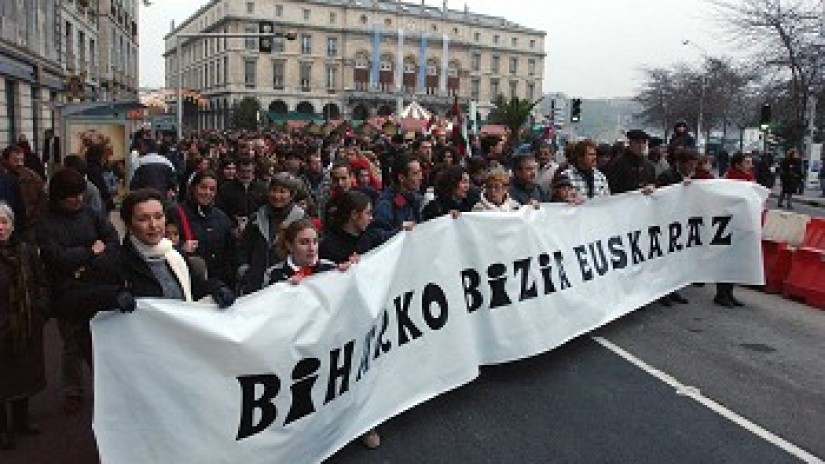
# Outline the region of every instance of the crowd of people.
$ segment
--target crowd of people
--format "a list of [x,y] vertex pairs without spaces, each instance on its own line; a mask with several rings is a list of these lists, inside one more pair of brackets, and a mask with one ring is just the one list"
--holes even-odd
[[[230,307],[236,298],[281,281],[299,285],[302,279],[319,272],[348,270],[363,255],[396,235],[434,218],[476,211],[508,212],[552,202],[580,205],[598,198],[633,191],[651,194],[658,187],[713,178],[709,159],[698,154],[692,136],[680,125],[667,145],[638,129],[627,133],[627,143],[610,147],[586,139],[566,147],[564,160],[557,160],[553,144],[538,139],[527,150],[517,149],[507,137],[471,137],[468,151],[444,134],[359,136],[347,130],[318,136],[297,132],[197,132],[176,143],[144,131],[134,135],[133,150],[121,172],[94,146],[81,156],[68,156],[48,181],[41,160],[23,143],[3,150],[0,183],[0,401],[0,449],[14,448],[16,436],[38,433],[28,414],[28,398],[45,388],[42,331],[46,319],[56,318],[63,343],[62,370],[65,414],[77,413],[85,400],[82,365],[93,365],[89,319],[102,310],[135,311],[137,297],[152,297],[194,301],[208,296],[220,308]],[[751,156],[736,153],[724,178],[755,181]],[[727,308],[739,304],[731,285],[719,284],[714,302]],[[676,291],[658,301],[664,306],[688,302]],[[370,449],[380,445],[380,436],[373,430],[361,438]],[[110,212],[118,212],[126,232],[121,238],[110,219]],[[123,194],[111,180],[116,175],[123,176],[128,193]]]

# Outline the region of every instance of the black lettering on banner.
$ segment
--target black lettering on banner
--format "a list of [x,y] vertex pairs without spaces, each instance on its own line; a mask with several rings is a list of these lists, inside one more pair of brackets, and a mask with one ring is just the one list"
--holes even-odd
[[415,326],[409,316],[409,312],[410,304],[412,300],[414,292],[410,291],[403,294],[403,302],[401,296],[395,298],[394,301],[396,312],[399,346],[404,345],[410,341],[419,338],[423,333]]
[[[241,390],[241,412],[239,426],[236,440],[239,441],[261,432],[273,423],[277,417],[277,408],[272,400],[278,395],[280,388],[280,380],[275,374],[263,374],[261,375],[250,375],[237,377]],[[261,386],[263,390],[259,398],[255,398],[255,391],[257,386]],[[256,425],[254,420],[256,410],[261,410],[260,419]]]
[[683,247],[678,241],[682,234],[682,224],[679,222],[673,222],[668,226],[669,234],[669,240],[668,253],[673,253],[676,251],[682,251]]
[[606,274],[608,270],[608,263],[601,240],[598,240],[588,245],[594,269],[599,276],[602,276]]
[[481,278],[478,272],[471,268],[469,268],[462,271],[461,275],[465,299],[468,313],[473,313],[481,307],[483,303],[483,297],[478,288],[481,282]]
[[[330,352],[330,358],[329,375],[326,395],[325,400],[325,404],[348,391],[350,374],[352,365],[352,359],[355,341],[351,340],[344,345],[344,353],[342,365],[339,366],[339,359],[341,355],[341,349],[337,348]],[[337,378],[341,379],[340,389],[336,395]]]
[[651,225],[648,229],[650,244],[648,259],[652,259],[655,257],[663,257],[663,252],[661,248],[659,236],[661,235],[661,227],[657,225]]
[[725,235],[732,220],[733,216],[731,215],[727,215],[725,216],[717,216],[712,218],[712,224],[715,229],[715,233],[710,245],[732,245],[732,232]]
[[611,263],[614,270],[623,269],[628,265],[628,258],[623,246],[623,244],[621,236],[613,236],[608,239],[608,248],[612,257],[611,258]]
[[641,250],[639,246],[639,242],[641,234],[641,231],[634,231],[629,233],[628,234],[629,244],[631,248],[632,257],[632,261],[633,265],[641,263],[645,261],[644,255]]
[[[425,286],[422,297],[422,310],[425,322],[430,329],[434,330],[439,330],[444,327],[448,319],[448,301],[446,296],[442,289],[436,284],[430,283]],[[432,313],[432,308],[433,304],[439,306],[440,310],[437,316]]]
[[538,293],[536,283],[530,279],[530,267],[532,258],[527,258],[514,261],[514,276],[516,277],[521,276],[520,282],[521,282],[519,301],[524,301],[528,299],[538,298]]
[[389,324],[389,315],[387,310],[382,311],[382,319],[381,328],[375,344],[375,349],[373,359],[378,359],[382,353],[386,353],[389,352],[392,346],[391,341],[388,340],[384,341],[384,337],[386,334]]
[[566,272],[564,268],[564,257],[562,252],[558,251],[554,253],[554,258],[558,272],[559,278],[559,291],[562,291],[572,286],[567,276]]
[[694,246],[702,246],[702,242],[701,238],[700,227],[704,225],[704,219],[701,217],[692,217],[688,219],[688,234],[687,241],[685,245],[686,248],[690,248]]
[[375,337],[376,331],[376,327],[372,326],[370,330],[364,338],[364,347],[356,376],[356,381],[360,380],[362,376],[368,372],[370,368],[370,355],[372,343],[372,339]]
[[593,273],[587,260],[587,248],[583,245],[574,247],[573,249],[580,267],[583,281],[587,282],[593,279]]
[[312,398],[312,389],[318,378],[317,372],[320,368],[321,363],[319,359],[315,358],[305,358],[298,362],[294,368],[292,374],[293,384],[290,388],[292,397],[292,403],[288,414],[284,423],[285,426],[299,419],[315,412],[315,408]]
[[538,260],[542,277],[545,295],[553,293],[556,291],[552,278],[551,274],[552,270],[551,262],[551,258],[547,253],[543,253],[539,255]]
[[505,265],[500,263],[494,263],[488,267],[487,271],[491,293],[490,309],[494,309],[499,307],[511,305],[512,302],[506,292],[506,286],[507,276],[506,278],[507,269]]

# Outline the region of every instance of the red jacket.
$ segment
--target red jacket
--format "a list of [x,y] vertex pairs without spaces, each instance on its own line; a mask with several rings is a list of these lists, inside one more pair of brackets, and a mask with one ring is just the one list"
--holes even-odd
[[740,180],[745,181],[749,181],[754,182],[755,178],[753,173],[744,171],[732,167],[726,172],[725,177],[727,179]]

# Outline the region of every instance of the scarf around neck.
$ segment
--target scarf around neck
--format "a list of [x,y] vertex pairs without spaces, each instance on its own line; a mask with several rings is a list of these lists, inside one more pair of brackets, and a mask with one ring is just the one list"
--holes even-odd
[[186,262],[182,255],[175,249],[172,242],[168,239],[164,238],[156,245],[149,245],[145,244],[130,234],[129,237],[130,242],[141,257],[147,261],[154,261],[165,260],[168,265],[177,278],[185,297],[185,301],[193,301],[191,290],[191,281],[190,276]]

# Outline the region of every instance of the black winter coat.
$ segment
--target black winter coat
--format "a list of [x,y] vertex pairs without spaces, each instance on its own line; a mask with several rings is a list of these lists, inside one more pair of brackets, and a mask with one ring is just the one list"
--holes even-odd
[[796,192],[803,180],[803,164],[801,158],[784,158],[779,163],[779,173],[782,189],[784,191]]
[[684,180],[684,176],[677,170],[675,166],[673,166],[668,169],[658,176],[656,185],[659,187],[663,187],[667,186],[681,184]]
[[534,183],[532,184],[526,185],[519,182],[514,179],[510,188],[509,193],[511,198],[520,204],[525,205],[529,204],[533,200],[540,202],[549,202],[550,200],[548,193],[543,190],[540,185]]
[[[233,235],[233,224],[226,214],[217,207],[199,207],[190,201],[180,205],[189,222],[194,239],[198,241],[198,245],[194,255],[202,257],[206,263],[208,277],[219,280],[233,287],[236,279],[237,261],[236,241]],[[173,208],[167,213],[167,217],[177,224],[181,235],[181,241],[186,240],[181,218],[177,208]]]
[[[41,219],[36,228],[36,237],[41,250],[41,256],[45,266],[52,296],[52,313],[61,318],[74,319],[74,306],[66,304],[66,296],[88,285],[88,282],[98,280],[117,269],[117,249],[119,245],[118,233],[108,219],[87,207],[75,212],[59,211],[53,208]],[[103,241],[106,247],[103,253],[95,256],[90,248],[97,239]]]
[[[270,206],[260,207],[245,229],[240,244],[239,258],[244,270],[242,274],[241,290],[243,294],[247,294],[259,290],[263,287],[263,280],[265,271],[280,260],[277,255],[275,247],[278,230],[272,230]],[[287,224],[306,217],[305,211],[296,205],[293,205],[280,224]]]
[[332,227],[325,229],[323,238],[320,243],[319,248],[319,257],[337,263],[342,263],[348,261],[353,254],[361,255],[380,245],[380,239],[373,232],[368,231],[356,236],[336,227]]
[[[280,282],[286,281],[291,277],[296,274],[297,271],[290,266],[286,261],[281,261],[267,270],[265,278],[264,287]],[[314,274],[331,270],[336,269],[335,263],[320,258],[317,264],[312,269],[312,274]]]
[[648,160],[629,152],[625,152],[612,161],[606,168],[605,173],[612,194],[619,194],[638,190],[647,185],[656,185],[655,166]]
[[475,204],[467,197],[461,200],[435,198],[426,205],[422,211],[422,215],[424,222],[447,214],[452,210],[457,210],[461,212],[470,212]]
[[224,183],[219,187],[216,201],[216,205],[230,217],[234,221],[239,217],[249,217],[254,216],[258,209],[265,204],[268,191],[267,185],[263,182],[255,180],[247,187],[238,179]]
[[171,167],[164,163],[147,163],[139,166],[135,172],[130,182],[130,189],[134,190],[142,188],[152,188],[160,192],[165,195],[171,190],[177,187],[178,181],[176,173]]

